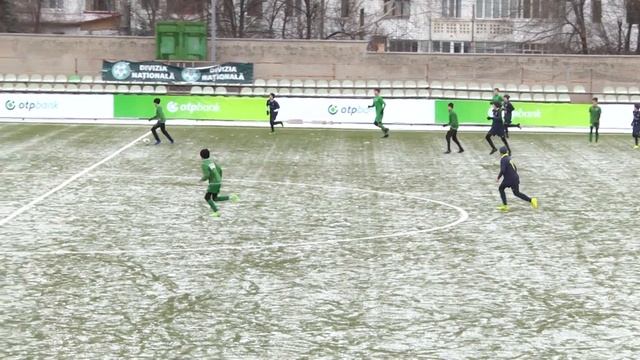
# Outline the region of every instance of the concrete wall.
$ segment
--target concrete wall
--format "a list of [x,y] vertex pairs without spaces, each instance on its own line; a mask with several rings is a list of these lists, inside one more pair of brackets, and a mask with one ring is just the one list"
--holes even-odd
[[[640,56],[586,56],[520,55],[420,54],[374,53],[366,51],[367,42],[355,41],[348,42],[220,39],[217,48],[219,61],[254,62],[256,78],[375,79],[405,80],[415,79],[512,83],[543,84],[548,83],[572,85],[581,84],[598,92],[603,85],[617,84],[640,86]],[[154,60],[155,44],[153,37],[125,37],[26,35],[0,34],[0,73],[99,74],[102,59]]]

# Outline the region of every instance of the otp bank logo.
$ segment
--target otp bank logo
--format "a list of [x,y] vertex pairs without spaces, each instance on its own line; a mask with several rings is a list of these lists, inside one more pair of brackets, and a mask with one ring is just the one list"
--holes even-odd
[[352,116],[356,114],[366,114],[372,112],[373,110],[367,107],[359,106],[342,106],[342,107],[332,104],[328,106],[327,110],[330,115],[344,114],[347,115]]
[[13,100],[7,100],[4,105],[7,110],[12,111],[16,109],[29,111],[36,110],[53,110],[57,109],[59,105],[57,101],[25,101],[17,102]]

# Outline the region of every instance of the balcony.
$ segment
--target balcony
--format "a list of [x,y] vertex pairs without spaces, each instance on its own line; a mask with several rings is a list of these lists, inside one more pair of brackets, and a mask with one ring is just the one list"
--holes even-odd
[[456,19],[433,19],[431,23],[431,37],[433,40],[468,41],[509,41],[513,39],[514,35],[514,25],[512,21],[508,20],[490,20],[478,19],[474,20],[466,19],[462,20]]

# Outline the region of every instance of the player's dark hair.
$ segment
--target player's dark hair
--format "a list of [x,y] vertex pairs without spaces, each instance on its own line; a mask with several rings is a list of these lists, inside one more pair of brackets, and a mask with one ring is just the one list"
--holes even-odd
[[274,98],[277,96],[273,93],[270,93],[269,95]]
[[200,154],[201,158],[206,159],[208,159],[210,157],[210,153],[208,149],[202,149],[200,152]]
[[636,109],[640,109],[640,103],[637,103],[634,105]]
[[494,88],[494,91],[500,91],[499,88],[495,87],[497,88]]
[[503,146],[499,149],[499,150],[501,154],[507,154],[508,152],[508,151],[507,147]]
[[510,99],[510,96],[508,95],[504,95],[504,98],[509,99]]
[[160,104],[161,101],[160,98],[156,98],[152,101],[156,104]]
[[448,107],[454,108],[454,104],[452,103],[448,103]]
[[499,108],[501,107],[501,103],[499,101],[495,101],[494,103],[493,101],[493,105]]
[[380,88],[374,88],[373,91],[376,92],[380,92],[381,91]]
[[593,97],[592,100],[597,102],[598,100],[598,98],[597,97]]

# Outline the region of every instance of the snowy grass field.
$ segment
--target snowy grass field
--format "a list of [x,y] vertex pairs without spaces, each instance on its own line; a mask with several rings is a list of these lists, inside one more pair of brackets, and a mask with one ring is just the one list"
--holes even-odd
[[[513,129],[510,141],[521,179],[521,191],[540,200],[537,211],[507,192],[512,211],[500,214],[496,179],[500,156],[490,154],[482,133],[459,132],[466,153],[444,155],[444,132],[393,132],[384,140],[377,131],[280,129],[272,136],[264,128],[168,127],[177,144],[146,145],[140,140],[149,128],[137,126],[0,124],[0,357],[10,359],[39,358],[173,358],[285,359],[304,358],[565,359],[640,358],[640,242],[637,231],[640,218],[640,150],[633,150],[631,135],[602,135],[599,145],[588,144],[586,134],[527,134]],[[239,203],[220,203],[222,218],[212,219],[203,197],[207,186],[200,182],[199,149],[207,146],[224,170],[223,193],[239,193]]]

